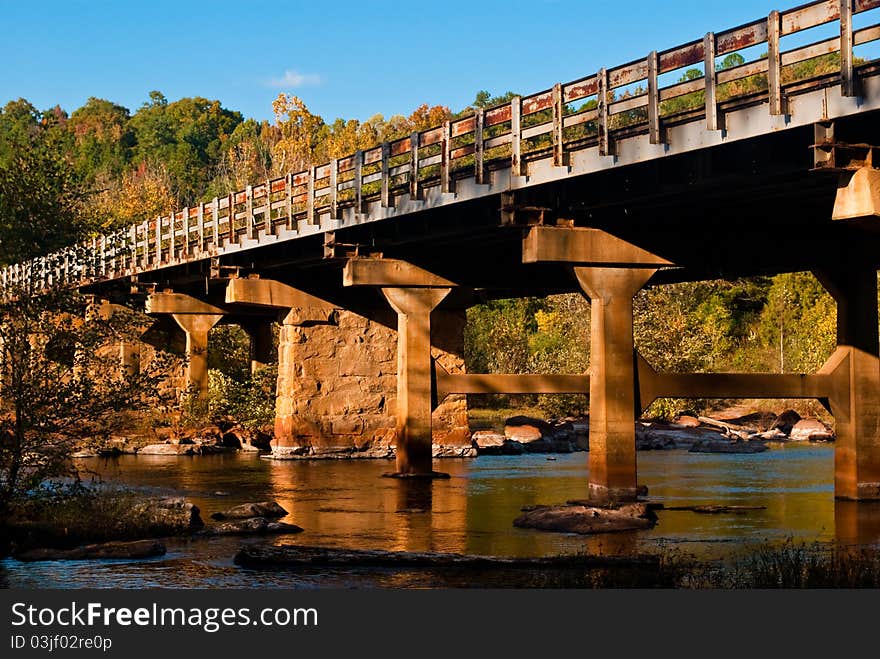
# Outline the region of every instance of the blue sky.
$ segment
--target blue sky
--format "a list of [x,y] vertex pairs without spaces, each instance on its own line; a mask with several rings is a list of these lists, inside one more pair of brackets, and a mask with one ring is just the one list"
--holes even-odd
[[311,110],[330,120],[339,116],[364,120],[374,114],[406,114],[423,102],[446,105],[457,111],[471,102],[477,91],[530,93],[628,61],[702,36],[707,31],[719,31],[801,3],[740,0],[734,2],[678,1],[577,2],[565,0],[405,2],[296,1],[260,3],[149,0],[138,2],[0,0],[0,105],[22,96],[42,110],[57,104],[71,112],[91,96],[106,98],[135,110],[146,100],[149,90],[161,90],[169,100],[196,95],[219,99],[225,106],[257,119],[271,118],[271,101],[282,91],[302,97]]

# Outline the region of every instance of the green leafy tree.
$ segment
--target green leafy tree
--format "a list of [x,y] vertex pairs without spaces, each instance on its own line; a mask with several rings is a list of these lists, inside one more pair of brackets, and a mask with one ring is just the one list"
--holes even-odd
[[68,126],[74,137],[74,160],[77,171],[84,180],[106,185],[114,178],[120,177],[126,170],[130,163],[132,151],[135,145],[135,136],[130,124],[130,114],[127,108],[103,99],[91,97],[87,100],[86,104],[72,113]]
[[173,194],[184,204],[194,203],[205,192],[222,158],[226,142],[234,130],[244,119],[240,113],[223,108],[219,101],[200,97],[184,98],[171,103],[159,92],[150,92],[150,101],[140,108],[131,119],[130,124],[136,139],[134,158],[138,161],[165,166],[171,177]]
[[83,204],[86,194],[84,186],[67,156],[67,135],[57,126],[46,120],[25,133],[15,132],[15,136],[7,144],[7,153],[0,163],[0,264],[9,264],[51,252],[73,243],[87,234],[93,224],[92,219],[83,213]]
[[157,356],[137,374],[124,375],[119,366],[119,340],[134,340],[140,323],[131,313],[116,313],[108,318],[97,312],[87,299],[65,290],[38,291],[33,288],[33,278],[26,277],[22,286],[4,290],[0,308],[0,526],[12,504],[48,479],[77,476],[75,465],[70,460],[70,454],[84,443],[99,443],[122,426],[126,412],[155,405],[158,382],[165,373],[167,363]]

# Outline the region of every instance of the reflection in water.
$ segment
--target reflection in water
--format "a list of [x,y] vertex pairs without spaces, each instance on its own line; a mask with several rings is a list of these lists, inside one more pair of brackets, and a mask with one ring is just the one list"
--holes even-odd
[[[484,457],[473,460],[443,460],[441,469],[451,475],[449,480],[417,481],[380,478],[389,469],[386,461],[269,461],[246,453],[185,458],[162,456],[128,456],[89,463],[104,478],[155,493],[184,495],[199,507],[206,521],[212,513],[241,503],[274,499],[290,512],[286,520],[306,529],[302,534],[272,538],[275,543],[370,549],[453,552],[489,555],[542,556],[572,553],[631,554],[672,546],[686,553],[708,557],[731,556],[756,544],[793,540],[880,544],[880,505],[833,501],[833,446],[787,445],[782,448],[753,455],[715,455],[670,451],[639,453],[639,481],[649,487],[650,500],[670,506],[709,504],[764,506],[746,514],[705,515],[687,511],[659,510],[659,523],[653,530],[586,537],[513,528],[512,521],[526,505],[558,503],[587,497],[587,453],[561,455],[553,462],[540,455]],[[152,560],[23,564],[10,560],[0,562],[0,584],[15,587],[96,587],[206,586],[221,587],[340,587],[372,585],[434,585],[438,576],[427,573],[296,570],[266,573],[236,568],[231,559],[241,544],[265,541],[261,538],[169,539],[167,556]]]
[[868,502],[836,501],[834,508],[836,536],[836,541],[841,545],[867,545],[880,544],[880,502]]

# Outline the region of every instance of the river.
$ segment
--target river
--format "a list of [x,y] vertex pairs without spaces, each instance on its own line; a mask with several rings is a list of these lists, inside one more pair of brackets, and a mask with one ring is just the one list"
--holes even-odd
[[[670,506],[721,504],[767,507],[744,514],[700,514],[689,511],[660,510],[658,525],[652,530],[585,537],[513,528],[512,521],[524,505],[557,503],[587,497],[587,454],[505,456],[439,460],[434,463],[452,478],[424,484],[380,477],[393,466],[391,462],[368,460],[274,461],[243,453],[193,457],[131,456],[87,461],[90,469],[102,479],[158,494],[181,495],[199,506],[206,521],[210,513],[249,501],[276,500],[290,513],[284,520],[305,528],[301,534],[271,538],[270,542],[350,548],[453,552],[488,555],[535,556],[582,552],[629,554],[666,549],[709,558],[729,556],[761,544],[787,540],[880,544],[880,504],[836,503],[833,496],[833,446],[789,443],[760,454],[740,455],[697,454],[679,450],[638,453],[640,483],[649,487],[649,499]],[[168,539],[166,556],[146,561],[88,561],[24,563],[9,559],[0,562],[0,585],[14,588],[280,587],[431,586],[424,576],[327,570],[263,572],[236,567],[231,560],[240,545],[264,539],[220,538]]]

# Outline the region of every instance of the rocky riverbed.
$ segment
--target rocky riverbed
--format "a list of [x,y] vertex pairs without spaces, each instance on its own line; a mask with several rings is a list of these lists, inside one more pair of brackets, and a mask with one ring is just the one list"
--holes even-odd
[[[680,415],[671,422],[641,420],[636,423],[636,450],[668,450],[675,449],[709,453],[754,453],[768,450],[768,443],[796,441],[829,442],[835,439],[834,432],[819,419],[803,419],[793,410],[787,410],[778,415],[767,412],[757,412],[742,414],[719,414],[715,417],[690,415]],[[517,455],[525,453],[565,453],[589,450],[589,418],[569,418],[554,420],[545,420],[522,416],[508,418],[502,431],[480,430],[473,433],[472,441],[479,455]]]
[[[753,453],[765,451],[774,443],[794,441],[829,442],[835,439],[833,430],[819,419],[802,417],[793,409],[777,414],[769,412],[744,412],[739,410],[706,416],[683,414],[671,421],[641,420],[636,423],[636,446],[639,451],[675,449],[706,453]],[[517,455],[533,453],[555,454],[589,450],[589,417],[578,418],[544,419],[526,416],[514,416],[506,419],[501,428],[476,430],[471,434],[470,443],[455,445],[435,444],[432,451],[435,458],[465,458],[483,455]],[[220,424],[188,429],[159,428],[151,435],[111,437],[101,445],[84,448],[74,454],[75,458],[105,457],[128,454],[146,455],[195,456],[237,451],[271,453],[271,429],[254,430],[235,425]],[[376,446],[365,446],[356,451],[309,447],[283,453],[284,459],[351,459],[356,458],[389,459],[394,457],[394,442],[388,441]]]

